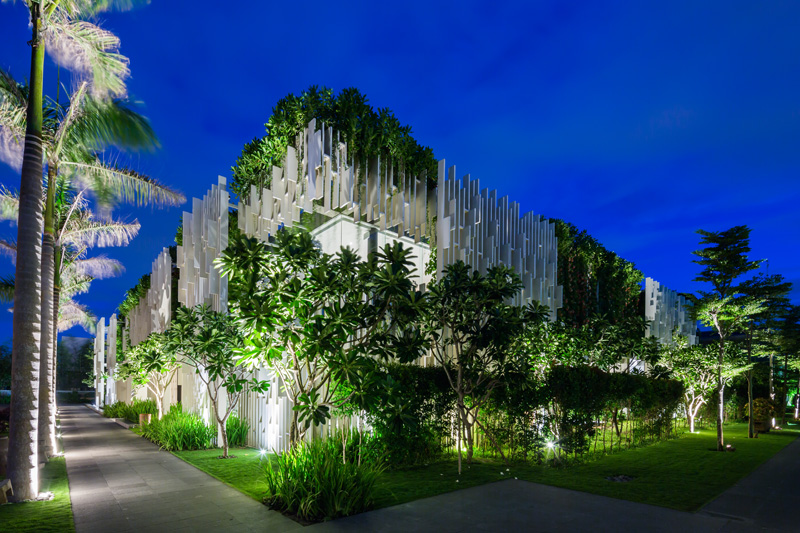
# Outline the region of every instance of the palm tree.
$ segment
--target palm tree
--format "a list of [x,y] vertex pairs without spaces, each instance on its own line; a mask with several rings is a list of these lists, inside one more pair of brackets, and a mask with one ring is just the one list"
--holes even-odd
[[[51,296],[54,303],[53,323],[57,332],[65,331],[75,325],[80,325],[90,333],[94,332],[94,316],[86,307],[74,301],[74,296],[88,291],[91,281],[117,275],[124,271],[124,267],[117,261],[103,256],[87,257],[87,250],[92,247],[115,246],[125,246],[137,235],[140,228],[138,221],[127,223],[120,221],[97,219],[89,209],[84,192],[64,191],[65,185],[62,180],[55,204],[56,231],[54,235],[58,261],[55,266],[55,283]],[[15,220],[18,197],[13,192],[0,188],[0,219]],[[14,279],[10,277],[0,280],[0,301],[9,302],[13,301]],[[0,251],[16,258],[16,243],[0,239]],[[51,390],[55,391],[55,359],[50,379]]]
[[[44,54],[46,41],[56,62],[92,80],[92,93],[98,96],[123,96],[125,91],[124,79],[129,73],[127,59],[116,52],[120,42],[115,36],[82,19],[118,6],[127,7],[132,2],[124,0],[24,0],[29,11],[32,31],[30,84],[28,91],[21,174],[20,203],[17,241],[20,245],[16,266],[15,311],[13,321],[12,364],[12,398],[8,457],[9,473],[14,489],[14,500],[23,500],[38,497],[38,420],[40,367],[41,301],[42,179],[43,171],[42,116]],[[19,130],[13,139],[18,145],[23,136]]]
[[[154,149],[158,144],[148,121],[118,100],[99,101],[88,95],[88,84],[84,81],[73,94],[68,105],[63,106],[56,102],[45,102],[42,136],[47,166],[48,183],[57,183],[61,180],[70,179],[92,189],[101,204],[109,204],[118,199],[141,203],[172,205],[185,201],[182,195],[132,170],[103,163],[98,154],[109,145],[138,149]],[[49,453],[55,449],[55,394],[49,385],[54,374],[51,362],[55,360],[56,333],[53,303],[53,288],[57,285],[59,252],[55,242],[55,206],[57,186],[48,186],[45,207],[44,242],[42,248],[42,293],[41,297],[42,327],[40,350],[40,402],[39,425],[40,450]],[[24,130],[25,87],[17,82],[7,73],[0,69],[0,96],[4,96],[0,109],[0,131]],[[6,162],[13,165],[14,157],[6,157]]]

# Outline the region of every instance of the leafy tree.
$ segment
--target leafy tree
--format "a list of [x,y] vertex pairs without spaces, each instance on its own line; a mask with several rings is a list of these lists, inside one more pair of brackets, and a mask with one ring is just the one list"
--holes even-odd
[[[234,351],[243,344],[242,332],[230,315],[214,312],[204,305],[191,309],[179,307],[166,336],[166,347],[181,357],[181,362],[194,367],[197,375],[206,387],[219,433],[222,437],[223,458],[228,458],[227,420],[234,411],[242,394],[248,390],[261,394],[268,389],[269,383],[258,379],[256,374],[237,364]],[[221,401],[224,395],[224,405]]]
[[412,265],[410,251],[399,244],[387,246],[363,262],[352,250],[344,248],[334,256],[325,255],[317,248],[308,232],[283,230],[276,233],[274,247],[254,239],[241,238],[231,243],[219,260],[221,272],[229,278],[229,307],[245,331],[245,347],[241,352],[242,362],[252,366],[266,364],[280,376],[287,396],[294,406],[289,440],[296,445],[312,424],[323,424],[330,416],[330,409],[352,403],[363,405],[371,401],[376,360],[395,358],[401,361],[413,361],[422,347],[422,338],[411,323],[418,298],[410,279]]
[[522,308],[506,304],[522,287],[520,280],[511,268],[504,266],[493,267],[484,275],[471,271],[469,266],[460,261],[447,267],[440,279],[430,284],[422,316],[422,328],[435,361],[445,369],[448,381],[456,396],[459,449],[458,469],[460,473],[462,460],[461,443],[466,443],[467,462],[471,462],[473,454],[473,429],[476,425],[489,436],[502,456],[502,451],[477,418],[478,411],[485,406],[514,370],[525,364],[526,357],[520,352],[512,350],[518,337],[523,333],[526,320],[543,320],[543,312],[539,307]]
[[531,356],[534,367],[542,377],[547,368],[560,364],[568,366],[587,365],[606,371],[625,365],[624,371],[630,371],[631,364],[635,361],[645,361],[652,363],[657,359],[659,350],[655,340],[644,336],[646,321],[641,317],[628,317],[613,322],[606,316],[593,315],[584,325],[576,326],[561,322],[537,324],[528,328],[521,339],[525,349]]
[[[741,291],[755,302],[763,301],[763,306],[759,312],[751,316],[747,326],[747,345],[748,361],[752,364],[753,346],[755,342],[757,353],[765,353],[769,359],[769,391],[771,400],[775,399],[773,376],[773,358],[779,348],[776,344],[778,337],[776,329],[779,321],[788,311],[789,303],[787,296],[791,289],[791,283],[785,282],[783,276],[761,273],[755,277],[742,283]],[[751,368],[746,374],[748,386],[748,400],[749,438],[756,437],[754,426],[753,372]]]
[[700,259],[692,260],[703,268],[695,280],[711,284],[712,290],[699,292],[697,296],[691,295],[693,313],[703,324],[714,328],[719,338],[716,369],[717,419],[717,451],[724,451],[723,421],[724,417],[724,394],[725,380],[723,375],[726,342],[732,333],[741,329],[748,319],[761,311],[763,300],[746,296],[744,287],[736,282],[745,274],[758,268],[760,261],[752,261],[746,256],[750,251],[749,241],[750,229],[746,226],[736,226],[720,232],[696,231],[702,236],[700,244],[707,246],[693,253]]
[[684,385],[684,404],[689,424],[690,432],[694,432],[696,417],[701,407],[707,403],[717,386],[717,368],[715,358],[717,347],[712,345],[700,345],[688,346],[684,339],[680,338],[675,345],[664,348],[660,365],[666,368],[673,378],[680,380]]
[[[780,325],[780,343],[781,349],[786,356],[784,367],[785,380],[788,379],[788,370],[800,371],[800,306],[795,305],[791,305],[787,310]],[[800,418],[800,374],[796,380],[795,403],[795,419]]]
[[168,349],[167,339],[165,335],[160,333],[152,333],[144,341],[127,351],[125,361],[117,365],[115,380],[125,380],[130,377],[135,388],[145,387],[155,396],[158,418],[162,417],[164,410],[164,395],[168,387],[174,378],[180,365],[174,351]]

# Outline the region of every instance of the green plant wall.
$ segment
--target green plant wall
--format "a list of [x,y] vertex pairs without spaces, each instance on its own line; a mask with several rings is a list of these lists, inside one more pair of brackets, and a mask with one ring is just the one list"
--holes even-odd
[[549,219],[556,224],[556,236],[558,240],[558,266],[557,275],[558,283],[563,285],[563,307],[559,311],[559,319],[568,324],[578,326],[587,324],[591,316],[596,314],[603,315],[612,323],[627,318],[633,317],[641,314],[639,307],[640,285],[645,276],[633,264],[607,249],[598,241],[584,230],[580,230],[573,224],[557,219]]
[[427,175],[429,189],[435,187],[438,167],[432,149],[421,145],[411,136],[411,127],[401,123],[388,108],[374,109],[368,102],[367,97],[355,88],[347,88],[336,94],[329,88],[312,86],[298,95],[290,94],[278,102],[265,126],[267,134],[246,144],[232,169],[233,177],[230,188],[241,198],[248,198],[251,184],[261,188],[270,185],[272,166],[282,167],[287,147],[313,118],[340,133],[340,140],[347,143],[350,162],[361,163],[362,169],[369,157],[377,155],[389,156],[403,173],[414,176]]

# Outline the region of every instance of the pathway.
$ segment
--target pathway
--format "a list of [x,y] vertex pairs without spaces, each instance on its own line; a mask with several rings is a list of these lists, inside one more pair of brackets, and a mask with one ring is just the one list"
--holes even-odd
[[66,406],[60,408],[72,502],[77,532],[143,530],[147,532],[218,531],[305,531],[312,533],[353,531],[408,532],[425,531],[449,533],[473,531],[552,532],[598,531],[700,532],[798,531],[796,512],[800,499],[796,480],[800,479],[800,439],[796,440],[755,471],[696,514],[517,480],[511,480],[475,487],[304,528],[148,442],[82,406]]
[[162,531],[177,532],[202,531],[208,533],[220,531],[288,531],[302,529],[298,524],[166,452],[161,451],[155,445],[81,405],[59,407],[73,511],[77,533],[141,531],[152,533]]

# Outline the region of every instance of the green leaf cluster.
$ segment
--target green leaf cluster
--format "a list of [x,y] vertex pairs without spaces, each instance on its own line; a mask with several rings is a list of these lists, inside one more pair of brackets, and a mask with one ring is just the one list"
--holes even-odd
[[236,353],[244,365],[266,364],[276,370],[293,405],[292,442],[296,442],[311,424],[319,425],[329,418],[331,409],[349,402],[365,407],[375,400],[373,393],[377,362],[393,358],[408,362],[417,357],[423,345],[423,339],[413,320],[421,298],[410,280],[412,265],[410,250],[399,244],[388,245],[365,261],[360,259],[354,251],[344,248],[334,256],[322,254],[307,231],[285,229],[278,232],[272,245],[250,238],[242,237],[231,243],[219,260],[220,272],[229,278],[230,308],[245,332],[243,348]]
[[593,315],[607,316],[613,321],[626,319],[640,314],[639,304],[640,285],[645,276],[633,264],[607,249],[598,241],[584,230],[580,230],[572,224],[558,219],[549,219],[555,226],[555,233],[558,240],[558,281],[563,287],[563,307],[559,311],[559,319],[568,324],[577,326],[586,324]]
[[241,198],[249,197],[251,184],[261,188],[270,185],[273,166],[282,167],[287,148],[312,119],[317,119],[318,128],[322,123],[339,133],[341,141],[348,144],[350,164],[355,162],[364,163],[373,155],[390,156],[392,160],[406,175],[415,176],[427,175],[429,188],[435,187],[437,172],[437,163],[432,150],[419,144],[411,135],[411,126],[403,126],[390,109],[384,108],[374,109],[368,102],[367,97],[354,88],[345,88],[337,95],[330,88],[312,86],[298,95],[290,94],[278,102],[265,126],[267,135],[247,143],[232,169],[233,176],[231,188]]

